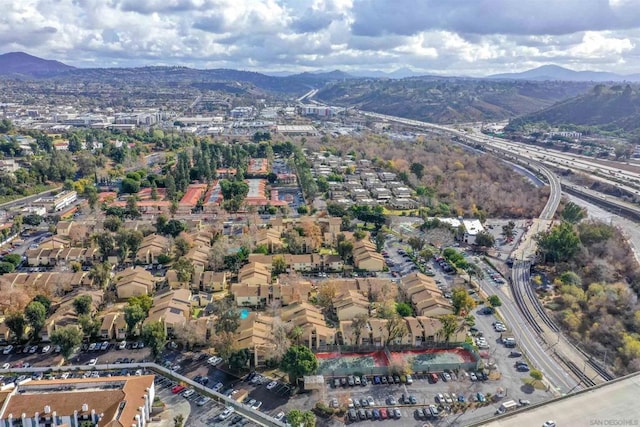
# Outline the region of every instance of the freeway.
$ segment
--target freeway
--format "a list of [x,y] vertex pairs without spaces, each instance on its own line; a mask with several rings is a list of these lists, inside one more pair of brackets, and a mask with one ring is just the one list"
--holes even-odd
[[7,210],[17,207],[21,207],[26,205],[31,202],[43,197],[48,197],[52,195],[52,193],[61,191],[63,187],[59,187],[29,196],[23,197],[6,203],[0,204],[0,209]]

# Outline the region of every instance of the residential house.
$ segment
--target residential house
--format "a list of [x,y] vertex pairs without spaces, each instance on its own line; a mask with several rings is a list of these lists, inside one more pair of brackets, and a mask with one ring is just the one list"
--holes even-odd
[[116,324],[116,320],[121,313],[109,313],[103,317],[102,322],[99,333],[102,340],[111,340],[116,339],[117,333]]
[[191,292],[186,289],[177,289],[158,294],[154,297],[152,306],[147,317],[144,322],[144,325],[159,322],[163,324],[168,335],[173,335],[175,330],[185,324],[191,317]]
[[202,273],[200,286],[200,290],[204,292],[221,292],[227,290],[227,281],[226,272],[220,272],[206,271]]
[[158,264],[158,257],[162,254],[167,255],[170,250],[170,242],[166,237],[155,234],[150,234],[143,239],[136,254],[136,261],[143,264]]
[[368,299],[359,292],[355,291],[348,291],[347,293],[335,295],[332,303],[336,316],[340,321],[352,319],[359,315],[369,316],[370,313],[369,308],[370,305]]
[[385,261],[382,255],[377,252],[374,244],[366,239],[354,242],[353,251],[352,250],[354,266],[358,269],[369,271],[382,271],[385,266]]
[[118,273],[115,279],[115,285],[117,297],[120,299],[127,299],[133,296],[148,295],[152,294],[155,288],[155,280],[152,274],[148,271],[141,267],[133,267],[124,270]]
[[239,270],[238,275],[238,282],[241,283],[256,285],[265,284],[271,283],[271,273],[270,269],[267,265],[255,262],[250,262]]
[[300,328],[302,332],[298,340],[299,343],[307,345],[310,349],[316,349],[335,344],[336,330],[337,329],[327,326],[325,318],[319,308],[307,303],[301,302],[284,307],[281,311],[281,319],[294,327]]
[[263,307],[270,301],[272,285],[266,283],[260,284],[245,283],[243,282],[231,285],[230,291],[233,296],[237,306],[242,307]]

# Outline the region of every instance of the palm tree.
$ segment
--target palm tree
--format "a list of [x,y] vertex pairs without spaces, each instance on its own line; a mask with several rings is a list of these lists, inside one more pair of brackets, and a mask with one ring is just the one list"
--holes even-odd
[[294,327],[293,327],[289,334],[291,340],[296,342],[297,345],[299,345],[299,340],[304,332],[300,326],[296,326]]
[[182,427],[184,423],[184,416],[181,414],[177,414],[173,419],[174,423],[174,427]]

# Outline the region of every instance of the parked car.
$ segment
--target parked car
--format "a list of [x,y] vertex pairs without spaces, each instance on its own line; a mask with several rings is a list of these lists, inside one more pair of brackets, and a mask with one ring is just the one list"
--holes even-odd
[[90,366],[95,366],[97,363],[97,359],[95,358],[92,359],[86,364]]
[[266,387],[268,390],[272,390],[274,388],[278,385],[277,381],[273,381],[269,383]]
[[196,392],[192,389],[188,389],[181,395],[185,398],[187,398],[193,395]]
[[6,354],[10,354],[13,350],[14,349],[13,345],[7,345],[3,350],[3,354],[8,355]]
[[224,420],[230,417],[235,411],[236,410],[232,407],[227,407],[223,412],[218,415],[219,420]]
[[121,341],[118,346],[119,351],[120,350],[124,350],[125,349],[127,344],[126,341]]
[[171,390],[171,391],[173,394],[177,394],[181,392],[185,389],[185,387],[181,385],[175,385]]

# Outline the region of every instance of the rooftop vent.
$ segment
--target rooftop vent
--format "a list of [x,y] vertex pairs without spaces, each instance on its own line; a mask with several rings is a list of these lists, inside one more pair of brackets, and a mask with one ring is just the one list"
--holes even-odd
[[84,403],[82,406],[82,411],[84,412],[88,412],[89,409],[88,404]]
[[44,413],[46,414],[50,414],[51,412],[51,407],[49,405],[45,405],[44,408]]

